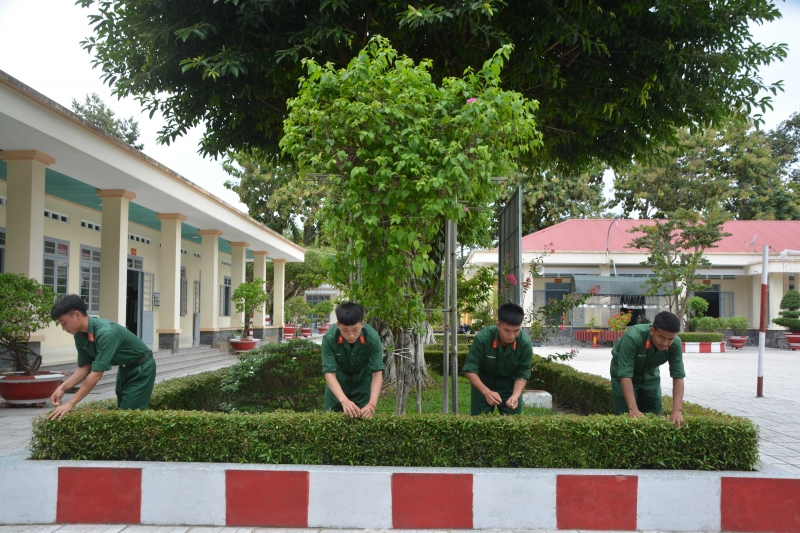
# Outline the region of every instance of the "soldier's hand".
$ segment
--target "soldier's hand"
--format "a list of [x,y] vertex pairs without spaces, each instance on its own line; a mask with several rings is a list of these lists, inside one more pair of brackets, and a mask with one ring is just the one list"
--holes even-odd
[[673,411],[670,416],[669,418],[670,422],[677,425],[678,426],[682,426],[683,422],[683,418],[682,411],[678,410],[680,411]]
[[375,413],[375,408],[374,404],[368,403],[360,411],[360,417],[364,419],[368,419],[373,417]]
[[489,390],[484,394],[487,402],[491,406],[499,406],[502,402],[500,395],[497,392]]
[[60,387],[51,395],[50,400],[53,406],[58,406],[63,398],[64,394]]
[[511,409],[516,409],[518,406],[518,397],[511,396],[506,402],[506,405]]
[[633,409],[629,409],[629,416],[632,418],[644,418],[645,415],[640,411],[636,408],[631,408]]
[[343,411],[345,415],[351,418],[356,418],[361,415],[361,411],[357,405],[353,402],[349,400],[344,401],[346,402],[342,402]]
[[67,403],[62,405],[60,404],[46,417],[50,420],[60,420],[65,414],[71,410],[73,406],[69,403]]

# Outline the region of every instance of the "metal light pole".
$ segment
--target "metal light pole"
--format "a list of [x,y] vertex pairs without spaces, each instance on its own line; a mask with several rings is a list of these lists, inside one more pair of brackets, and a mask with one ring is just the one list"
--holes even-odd
[[761,305],[760,314],[760,323],[759,338],[758,361],[757,397],[763,397],[763,387],[764,359],[766,339],[767,306],[768,294],[768,275],[769,271],[768,256],[768,245],[763,246],[762,263]]
[[443,364],[442,368],[443,384],[443,413],[449,413],[449,361],[450,357],[449,348],[450,326],[449,328],[450,318],[451,297],[450,290],[450,264],[451,242],[450,238],[451,226],[451,221],[447,220],[445,228],[445,257],[444,280],[444,288],[443,353]]
[[[452,357],[451,370],[451,380],[452,384],[451,399],[452,410],[453,414],[458,414],[458,365],[457,330],[459,322],[457,300],[457,259],[456,255],[457,247],[457,226],[455,220],[448,221],[450,228],[450,281],[451,285],[450,290],[450,305],[451,319],[450,323],[452,339],[450,345]],[[444,385],[446,389],[446,383]]]

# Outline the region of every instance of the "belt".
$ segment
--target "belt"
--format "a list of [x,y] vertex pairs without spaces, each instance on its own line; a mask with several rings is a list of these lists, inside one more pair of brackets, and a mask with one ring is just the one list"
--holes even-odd
[[145,363],[151,359],[153,358],[152,352],[148,352],[147,354],[141,357],[132,363],[125,365],[124,366],[129,369],[132,368],[139,366]]

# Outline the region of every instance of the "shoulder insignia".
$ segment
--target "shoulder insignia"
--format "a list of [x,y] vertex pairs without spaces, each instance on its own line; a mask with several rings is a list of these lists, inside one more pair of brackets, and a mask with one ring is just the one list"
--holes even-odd
[[344,340],[342,336],[340,334],[338,337],[338,344],[343,344]]
[[651,342],[648,338],[645,343],[645,349],[650,349],[651,345]]
[[517,349],[517,342],[515,341],[514,340],[513,347],[512,349],[515,350]]
[[90,332],[88,334],[88,338],[89,342],[95,342],[95,338],[94,333]]
[[494,339],[492,344],[492,348],[495,349],[497,349],[498,345],[498,340],[496,339]]
[[363,335],[362,334],[359,338],[362,345],[366,344],[365,336]]

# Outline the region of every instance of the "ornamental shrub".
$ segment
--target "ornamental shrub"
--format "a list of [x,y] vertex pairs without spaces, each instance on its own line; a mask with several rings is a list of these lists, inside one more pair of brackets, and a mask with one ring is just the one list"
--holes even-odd
[[35,374],[41,364],[42,358],[29,347],[27,343],[31,334],[52,324],[50,312],[54,302],[54,295],[51,288],[43,285],[37,281],[20,274],[8,273],[0,273],[0,344],[0,358],[13,361],[18,369],[29,375]]
[[696,330],[700,332],[716,332],[722,329],[722,325],[719,319],[712,317],[705,317],[705,316],[696,320]]
[[792,332],[800,332],[800,292],[793,289],[788,291],[783,297],[780,303],[781,310],[780,317],[772,320],[772,322],[787,328]]
[[728,319],[727,322],[728,327],[732,330],[734,336],[740,336],[744,335],[749,327],[749,323],[746,317],[742,316],[735,316]]
[[287,343],[267,344],[244,354],[239,362],[232,366],[221,382],[221,392],[227,396],[228,401],[220,406],[222,410],[265,410],[288,409],[295,411],[308,411],[322,408],[325,383],[322,371],[321,346],[306,340],[297,340]]
[[721,342],[725,336],[721,333],[715,331],[714,333],[708,332],[681,332],[679,336],[682,342]]

